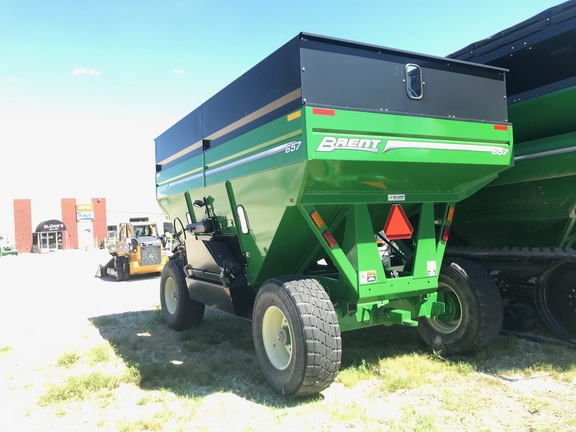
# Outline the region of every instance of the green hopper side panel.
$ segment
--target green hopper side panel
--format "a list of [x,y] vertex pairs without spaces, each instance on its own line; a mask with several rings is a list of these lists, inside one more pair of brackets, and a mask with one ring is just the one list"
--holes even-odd
[[[257,285],[272,275],[294,273],[294,265],[285,257],[280,260],[274,258],[276,249],[280,257],[288,250],[295,250],[294,239],[301,239],[305,245],[316,241],[310,233],[306,236],[300,232],[307,230],[298,212],[289,208],[299,205],[316,205],[330,215],[346,205],[365,204],[380,207],[372,234],[382,228],[392,204],[399,202],[409,209],[423,203],[444,203],[461,201],[495,178],[498,173],[510,165],[510,129],[494,128],[493,124],[456,122],[451,120],[431,119],[337,110],[331,115],[314,114],[315,109],[308,107],[295,115],[283,117],[230,142],[236,153],[230,154],[225,146],[216,148],[169,170],[162,171],[158,177],[158,201],[168,214],[184,218],[188,209],[183,194],[188,191],[193,199],[212,196],[215,214],[224,216],[233,224],[233,217],[225,181],[232,185],[236,203],[244,206],[249,217],[255,249],[249,261],[250,274]],[[196,209],[196,221],[203,218],[203,209]],[[274,243],[283,232],[287,242]],[[339,141],[347,146],[331,145]],[[271,137],[281,136],[279,142]],[[435,139],[422,139],[428,135]],[[362,141],[366,147],[358,147]]]
[[460,205],[453,230],[464,243],[471,246],[546,247],[576,247],[576,123],[573,116],[576,111],[576,2],[568,0],[483,41],[476,42],[452,55],[457,59],[477,62],[509,69],[507,92],[509,119],[514,124],[515,166],[501,175],[498,179]]
[[476,246],[560,247],[576,247],[576,131],[529,142],[521,143],[522,154],[516,156],[515,167],[504,173],[495,181],[462,203],[458,209],[458,215],[453,226],[454,232],[469,244]]

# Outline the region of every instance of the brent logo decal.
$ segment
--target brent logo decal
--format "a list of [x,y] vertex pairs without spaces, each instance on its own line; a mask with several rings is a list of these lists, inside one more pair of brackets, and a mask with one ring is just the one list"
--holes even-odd
[[331,152],[335,150],[346,150],[365,151],[373,153],[378,153],[378,145],[383,141],[379,139],[357,138],[348,138],[329,136],[325,136],[315,151],[322,152]]

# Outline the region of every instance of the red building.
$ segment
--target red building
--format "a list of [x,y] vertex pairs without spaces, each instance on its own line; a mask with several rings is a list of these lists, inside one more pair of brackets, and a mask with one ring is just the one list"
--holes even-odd
[[98,247],[107,236],[106,205],[106,198],[92,198],[90,203],[77,203],[75,198],[62,198],[61,203],[61,212],[60,219],[51,219],[40,222],[33,232],[32,217],[32,203],[30,199],[14,199],[14,216],[15,248],[19,253],[34,252],[40,252],[50,250],[87,248]]

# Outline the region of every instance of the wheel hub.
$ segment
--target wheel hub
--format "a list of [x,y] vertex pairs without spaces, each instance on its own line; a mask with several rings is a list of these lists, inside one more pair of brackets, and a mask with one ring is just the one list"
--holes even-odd
[[277,335],[277,339],[280,343],[284,345],[290,345],[289,328],[286,326],[279,331]]
[[278,307],[272,306],[264,313],[262,324],[262,335],[264,347],[269,360],[276,369],[283,370],[288,366],[292,357],[292,347],[290,333],[290,328],[283,312]]
[[441,284],[439,287],[439,301],[442,301],[445,305],[445,312],[439,316],[436,320],[433,319],[429,320],[430,326],[435,329],[438,333],[447,334],[454,332],[459,328],[462,320],[461,304],[459,299],[455,292],[447,285]]
[[458,300],[455,295],[448,293],[443,293],[441,301],[445,304],[445,312],[437,317],[443,322],[448,323],[455,320],[459,317],[460,313],[460,309]]
[[178,304],[178,296],[176,283],[173,278],[168,278],[165,285],[165,303],[167,311],[171,314],[175,314]]

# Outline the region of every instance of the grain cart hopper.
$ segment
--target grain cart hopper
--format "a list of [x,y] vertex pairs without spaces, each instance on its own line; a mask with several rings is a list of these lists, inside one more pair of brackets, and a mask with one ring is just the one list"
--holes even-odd
[[[569,1],[554,7],[482,41],[476,42],[451,56],[460,59],[508,68],[507,83],[509,117],[514,126],[515,166],[459,206],[448,253],[452,256],[475,260],[491,274],[499,286],[505,302],[505,328],[530,335],[538,320],[561,339],[576,341],[576,209],[576,1]],[[457,238],[461,242],[452,244]]]
[[[317,393],[330,385],[338,373],[341,359],[341,332],[392,324],[418,327],[423,338],[434,347],[453,353],[483,348],[499,333],[502,311],[492,307],[492,297],[499,295],[495,285],[475,291],[480,284],[473,276],[467,291],[453,293],[450,279],[442,282],[441,263],[456,203],[484,186],[510,165],[512,128],[506,120],[505,70],[307,34],[300,34],[156,138],[157,201],[174,221],[178,239],[173,255],[161,274],[160,291],[163,316],[169,327],[179,330],[201,322],[206,304],[252,320],[254,344],[261,370],[272,387],[280,393],[298,396]],[[466,277],[457,271],[450,278]]]
[[111,277],[118,281],[124,281],[135,275],[160,274],[168,260],[167,256],[164,251],[163,240],[159,237],[156,223],[144,222],[138,222],[120,223],[118,228],[118,239],[109,246],[108,251],[112,257],[107,263],[98,267],[96,277]]

